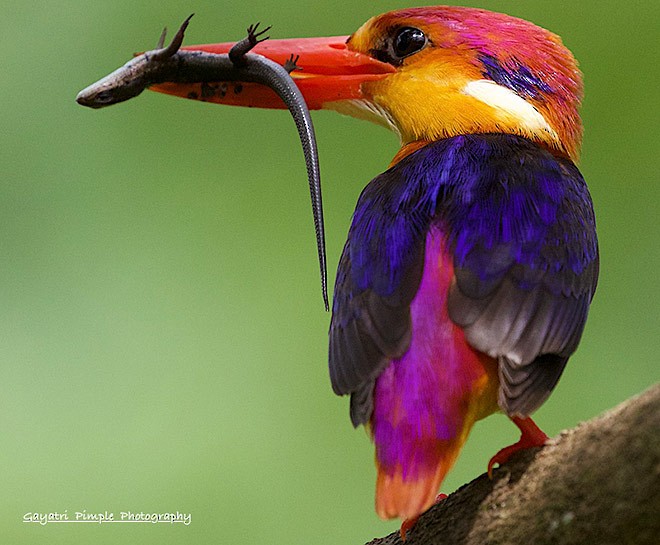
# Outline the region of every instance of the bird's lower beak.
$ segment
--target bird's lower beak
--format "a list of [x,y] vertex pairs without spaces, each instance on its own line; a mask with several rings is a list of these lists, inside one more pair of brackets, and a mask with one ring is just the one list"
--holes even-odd
[[[340,37],[269,40],[259,43],[251,52],[262,55],[283,66],[292,58],[299,57],[291,75],[299,88],[310,110],[323,109],[327,103],[364,98],[363,84],[381,79],[394,71],[394,67],[366,55],[349,50],[346,44],[347,36]],[[151,86],[151,90],[177,96],[221,104],[266,108],[285,108],[284,102],[269,88],[258,83],[227,82],[218,81],[205,83],[164,83]],[[186,46],[181,49],[226,55],[234,44],[229,43]]]

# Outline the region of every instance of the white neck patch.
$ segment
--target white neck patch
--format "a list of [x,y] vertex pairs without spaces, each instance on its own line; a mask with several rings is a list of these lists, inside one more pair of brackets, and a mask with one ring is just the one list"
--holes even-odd
[[533,132],[540,130],[546,131],[555,138],[557,138],[557,134],[550,126],[540,112],[532,105],[511,90],[492,81],[486,79],[471,81],[463,88],[462,92],[492,107],[503,111],[519,120],[521,127],[529,130]]
[[400,131],[391,115],[383,108],[371,101],[364,99],[354,99],[352,100],[343,100],[324,103],[322,108],[332,109],[342,114],[376,123],[385,127],[391,130],[401,137]]

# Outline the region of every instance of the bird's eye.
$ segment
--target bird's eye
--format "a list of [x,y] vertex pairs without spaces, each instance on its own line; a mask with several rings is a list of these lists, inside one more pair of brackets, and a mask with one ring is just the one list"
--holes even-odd
[[400,66],[405,58],[419,51],[425,47],[429,41],[424,32],[417,28],[411,27],[402,27],[390,32],[386,38],[382,41],[379,48],[370,50],[370,53],[379,60],[396,66]]
[[411,27],[405,27],[400,29],[394,37],[392,44],[392,52],[397,58],[402,59],[419,51],[426,45],[427,39],[424,33],[419,29]]

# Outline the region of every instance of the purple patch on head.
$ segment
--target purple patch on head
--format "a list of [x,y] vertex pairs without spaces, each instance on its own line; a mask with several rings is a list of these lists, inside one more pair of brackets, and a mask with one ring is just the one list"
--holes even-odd
[[498,84],[514,91],[523,98],[542,99],[544,94],[551,94],[553,91],[552,87],[540,77],[532,72],[528,67],[520,63],[514,58],[505,63],[501,63],[495,56],[484,53],[479,53],[478,58],[483,67],[483,75]]

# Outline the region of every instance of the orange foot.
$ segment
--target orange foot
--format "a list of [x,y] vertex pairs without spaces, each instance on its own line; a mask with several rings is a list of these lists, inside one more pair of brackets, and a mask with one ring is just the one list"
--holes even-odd
[[[405,541],[407,533],[414,527],[418,520],[420,515],[414,517],[403,520],[400,530],[400,534],[402,541]],[[438,494],[434,502],[434,505],[439,503],[448,497],[447,494],[440,493],[442,494]]]
[[501,465],[508,461],[512,455],[521,450],[530,448],[543,446],[549,437],[528,417],[524,418],[514,417],[510,418],[521,431],[521,437],[518,442],[502,449],[493,456],[488,464],[488,476],[492,478],[493,465],[497,464]]

